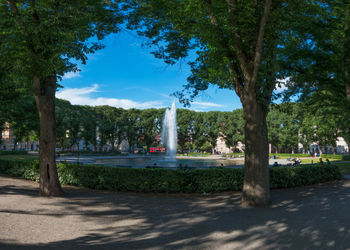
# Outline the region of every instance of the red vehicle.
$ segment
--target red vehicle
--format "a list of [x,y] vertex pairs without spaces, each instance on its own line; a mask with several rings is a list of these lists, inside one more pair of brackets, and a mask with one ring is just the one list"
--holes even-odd
[[165,148],[163,147],[151,147],[150,149],[150,153],[161,153],[159,152],[164,153],[165,152]]

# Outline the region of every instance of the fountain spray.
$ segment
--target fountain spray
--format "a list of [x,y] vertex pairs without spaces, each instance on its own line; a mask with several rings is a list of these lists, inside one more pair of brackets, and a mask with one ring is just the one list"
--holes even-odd
[[166,109],[163,121],[162,131],[161,138],[163,145],[165,145],[168,152],[168,153],[170,160],[176,160],[177,144],[177,133],[176,116],[176,112],[175,101],[173,101],[171,108],[172,109]]

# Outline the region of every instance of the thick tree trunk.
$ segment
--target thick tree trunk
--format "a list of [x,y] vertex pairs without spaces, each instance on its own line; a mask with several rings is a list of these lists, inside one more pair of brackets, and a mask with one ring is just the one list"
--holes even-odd
[[242,206],[263,206],[268,205],[270,201],[269,180],[269,171],[268,150],[267,123],[266,121],[267,111],[266,107],[262,104],[257,103],[256,97],[252,95],[244,99],[243,103],[244,119],[245,141],[245,174],[242,195]]
[[40,119],[40,154],[39,158],[40,170],[40,195],[45,196],[61,196],[63,193],[62,189],[60,185],[57,171],[55,157],[56,135],[55,105],[56,76],[48,77],[41,83],[38,77],[34,78],[35,97]]

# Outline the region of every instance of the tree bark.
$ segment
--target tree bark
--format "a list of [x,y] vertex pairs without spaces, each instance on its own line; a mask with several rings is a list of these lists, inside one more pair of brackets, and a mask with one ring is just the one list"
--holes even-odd
[[246,148],[245,151],[245,173],[241,204],[244,206],[263,206],[268,205],[270,201],[269,180],[269,163],[268,159],[269,151],[267,131],[267,123],[266,121],[267,111],[266,105],[258,103],[255,96],[251,94],[245,98],[243,102],[245,141]]
[[56,131],[55,108],[56,77],[57,76],[48,76],[41,83],[39,77],[34,77],[33,82],[34,82],[35,98],[37,107],[39,112],[40,122],[40,141],[39,139],[40,147],[39,161],[40,169],[40,188],[39,194],[43,196],[62,196],[63,192],[59,180],[56,165],[55,155],[56,139]]

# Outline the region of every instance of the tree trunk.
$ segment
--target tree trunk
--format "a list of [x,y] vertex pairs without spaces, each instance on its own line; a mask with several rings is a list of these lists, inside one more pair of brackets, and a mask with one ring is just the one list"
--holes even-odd
[[40,141],[39,139],[40,147],[39,155],[40,175],[40,189],[39,194],[43,196],[62,196],[63,192],[59,180],[56,165],[55,157],[56,135],[55,105],[56,80],[56,76],[46,77],[42,83],[36,76],[33,80],[35,91],[35,97],[40,119]]
[[269,204],[270,200],[269,181],[268,139],[267,134],[267,124],[266,120],[267,112],[267,108],[262,104],[257,103],[256,97],[253,95],[249,95],[243,102],[245,141],[245,174],[242,195],[242,206],[263,206]]
[[115,150],[115,140],[116,139],[112,138],[111,143],[111,149],[113,153]]

